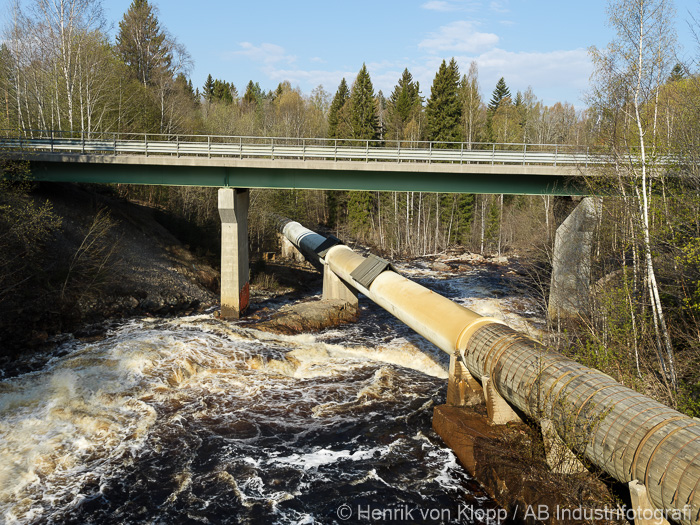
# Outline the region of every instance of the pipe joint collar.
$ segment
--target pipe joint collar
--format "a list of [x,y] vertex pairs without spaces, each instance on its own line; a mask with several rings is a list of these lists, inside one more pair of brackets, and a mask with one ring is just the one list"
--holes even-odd
[[470,340],[477,330],[486,325],[491,324],[497,324],[506,325],[505,321],[491,317],[480,317],[465,326],[457,339],[456,350],[461,356],[463,360],[466,360],[466,350],[470,341]]

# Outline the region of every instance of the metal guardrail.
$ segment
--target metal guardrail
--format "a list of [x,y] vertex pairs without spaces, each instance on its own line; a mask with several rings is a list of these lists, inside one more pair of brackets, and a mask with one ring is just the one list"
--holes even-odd
[[591,153],[590,147],[554,144],[494,143],[470,143],[423,141],[376,141],[370,140],[203,135],[181,135],[114,133],[82,133],[42,130],[0,131],[0,149],[24,152],[116,156],[123,155],[222,158],[288,160],[314,160],[384,162],[411,162],[420,163],[445,162],[462,164],[575,166],[586,167],[593,164],[602,164],[610,161],[607,156]]

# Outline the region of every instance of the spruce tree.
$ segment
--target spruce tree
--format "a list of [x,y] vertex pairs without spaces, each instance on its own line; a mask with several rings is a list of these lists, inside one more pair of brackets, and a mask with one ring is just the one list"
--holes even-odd
[[449,65],[443,60],[434,80],[431,90],[431,94],[426,107],[426,123],[428,139],[432,141],[462,142],[462,107],[459,95],[459,85],[460,79],[458,67],[454,58],[452,58]]
[[498,108],[501,104],[504,99],[512,97],[511,96],[509,89],[507,86],[503,77],[501,77],[498,82],[492,94],[492,97],[488,105],[488,109],[491,114],[495,113]]
[[487,112],[487,132],[489,140],[493,141],[496,139],[493,128],[493,120],[494,116],[503,103],[510,100],[511,95],[503,77],[501,77],[498,82],[492,94],[492,97],[488,105]]
[[456,233],[458,242],[463,245],[468,243],[471,232],[471,228],[474,216],[475,198],[474,194],[460,194],[457,196],[456,217]]
[[342,110],[350,97],[350,92],[344,77],[341,81],[330,107],[328,115],[328,138],[344,138],[339,135],[338,130]]
[[353,138],[360,139],[375,140],[379,138],[379,129],[377,111],[375,97],[371,79],[365,64],[364,63],[358,74],[352,89],[350,97],[350,122],[351,122]]
[[209,74],[203,86],[203,94],[207,102],[211,102],[214,94],[214,81],[211,74]]
[[158,77],[169,72],[172,64],[172,48],[159,24],[153,8],[146,0],[133,0],[119,25],[119,30],[116,36],[116,51],[119,56],[143,85],[150,85],[158,82]]
[[254,83],[251,79],[246,87],[246,91],[243,97],[244,102],[249,105],[256,105],[263,98],[264,94],[260,87],[259,83]]
[[414,82],[411,74],[406,68],[390,96],[388,100],[387,121],[386,125],[389,138],[396,140],[400,140],[404,138],[404,131],[406,126],[412,119],[416,119],[419,116],[422,109],[422,98],[420,94],[418,82]]
[[668,81],[671,82],[682,80],[685,76],[685,70],[684,66],[680,63],[676,63],[671,72]]
[[372,213],[375,207],[373,192],[365,191],[350,191],[347,206],[348,218],[348,222],[351,229],[356,236],[362,237],[368,234],[372,229]]

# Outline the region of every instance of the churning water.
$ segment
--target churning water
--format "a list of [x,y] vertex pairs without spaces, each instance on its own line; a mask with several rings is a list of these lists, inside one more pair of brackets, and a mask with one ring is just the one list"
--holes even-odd
[[[0,521],[8,523],[246,523],[313,524],[370,522],[373,515],[383,522],[436,523],[489,523],[490,519],[475,511],[496,508],[458,465],[454,456],[431,430],[432,407],[445,401],[447,356],[366,300],[360,322],[313,335],[277,336],[221,321],[207,315],[160,320],[147,319],[122,323],[99,342],[67,341],[57,348],[56,355],[38,370],[13,376],[0,382]],[[511,300],[507,287],[478,272],[439,279],[427,271],[404,269],[424,284],[476,309],[500,309]],[[486,278],[502,295],[497,303],[482,286]]]

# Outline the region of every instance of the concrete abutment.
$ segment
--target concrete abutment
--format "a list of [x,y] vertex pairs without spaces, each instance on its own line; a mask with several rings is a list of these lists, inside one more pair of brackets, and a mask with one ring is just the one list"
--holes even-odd
[[591,255],[595,229],[602,213],[602,199],[598,197],[586,197],[581,201],[556,230],[548,310],[551,319],[577,318],[588,313],[590,309]]

